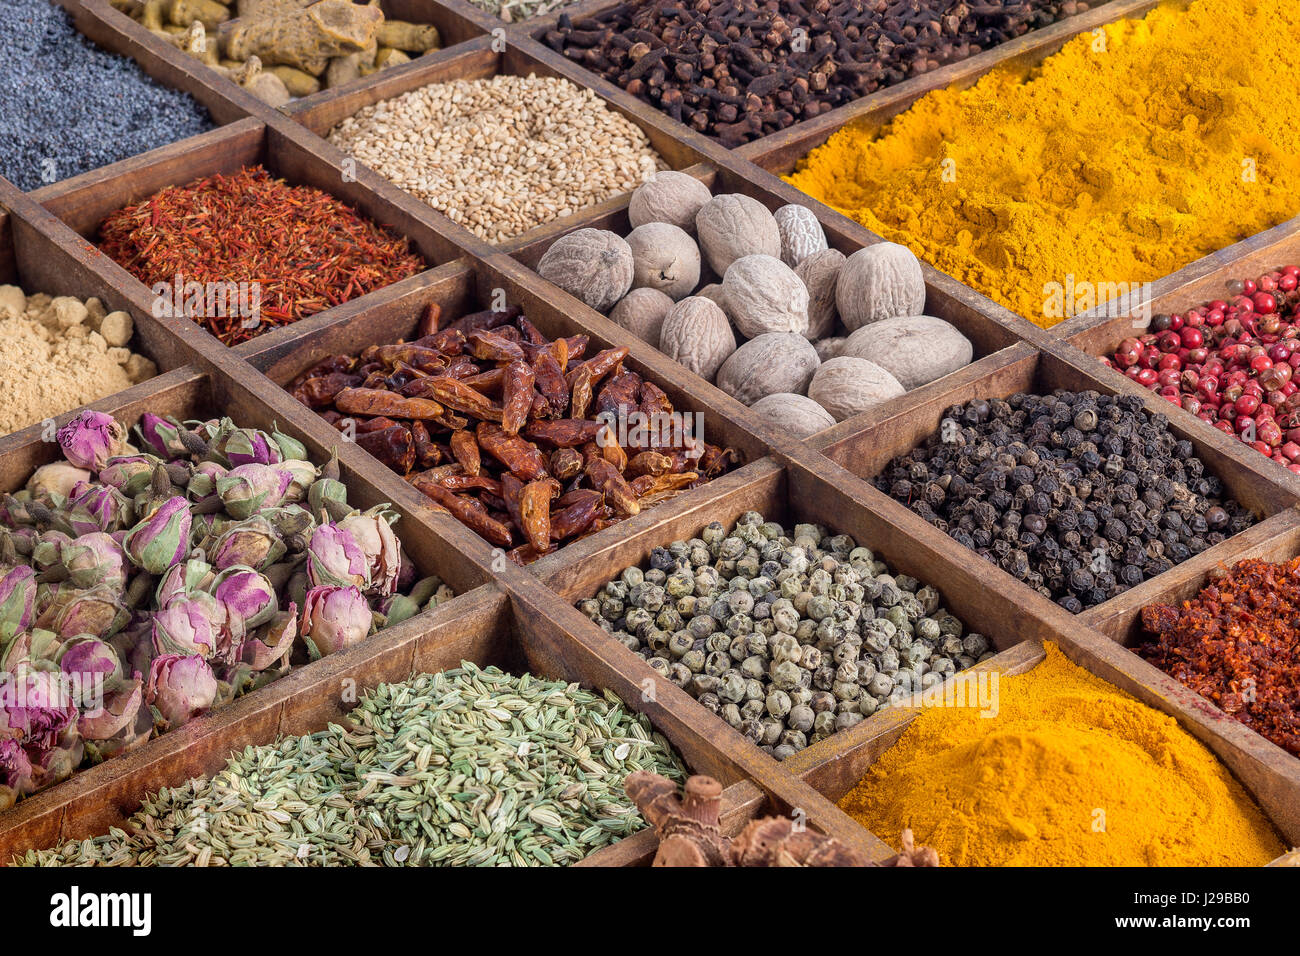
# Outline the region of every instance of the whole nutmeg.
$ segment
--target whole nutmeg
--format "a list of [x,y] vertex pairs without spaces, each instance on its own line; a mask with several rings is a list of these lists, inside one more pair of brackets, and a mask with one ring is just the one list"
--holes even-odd
[[717,372],[717,386],[744,404],[749,405],[770,394],[782,392],[802,393],[820,362],[811,343],[799,333],[775,332],[757,336],[734,351]]
[[905,389],[888,371],[865,359],[841,356],[823,363],[814,374],[807,394],[839,421],[843,421],[873,406],[905,393]]
[[821,338],[813,343],[821,361],[825,362],[841,355],[848,340],[846,337]]
[[885,319],[862,327],[850,334],[840,354],[869,359],[889,371],[905,389],[910,390],[924,385],[969,364],[973,356],[973,345],[956,327],[941,319],[929,316],[913,316]]
[[772,213],[760,201],[741,194],[724,194],[713,198],[699,209],[696,218],[697,233],[702,251],[709,265],[717,275],[724,275],[731,264],[744,256],[758,254],[779,258],[781,251],[781,240],[779,227]]
[[611,320],[637,337],[658,348],[663,322],[675,302],[665,293],[656,289],[646,287],[633,289],[616,304],[610,314]]
[[809,256],[827,248],[827,240],[823,229],[815,214],[807,207],[796,204],[789,204],[776,210],[773,215],[777,222],[781,241],[781,260],[793,268]]
[[663,321],[658,346],[663,353],[711,382],[721,366],[736,349],[736,341],[727,317],[717,305],[710,300],[699,296],[690,296],[675,304]]
[[839,273],[847,257],[837,249],[822,249],[803,258],[794,268],[795,273],[804,283],[809,295],[809,327],[806,334],[811,339],[819,339],[832,335],[838,318],[836,296]]
[[870,323],[894,317],[921,315],[924,310],[926,293],[920,262],[908,248],[894,243],[882,242],[861,249],[849,256],[842,266],[837,280],[836,299],[840,319],[850,332]]
[[709,188],[693,176],[678,171],[659,171],[634,191],[629,201],[628,214],[631,225],[636,229],[648,223],[659,222],[671,224],[693,235],[696,230],[696,217],[700,208],[712,198]]
[[537,273],[599,312],[607,312],[631,289],[634,275],[634,261],[631,247],[625,239],[610,231],[591,228],[582,228],[559,238],[549,247],[538,263]]
[[802,335],[808,330],[808,290],[791,268],[773,256],[756,254],[739,258],[726,270],[722,285],[729,315],[742,335],[750,338],[773,332],[793,332]]
[[756,416],[769,424],[776,430],[802,440],[836,424],[834,417],[815,401],[805,395],[790,393],[767,394],[751,405],[751,410]]
[[634,229],[626,238],[632,250],[634,267],[633,288],[652,288],[663,292],[675,301],[691,294],[699,283],[700,269],[700,254],[694,240],[682,229],[669,223],[651,222]]

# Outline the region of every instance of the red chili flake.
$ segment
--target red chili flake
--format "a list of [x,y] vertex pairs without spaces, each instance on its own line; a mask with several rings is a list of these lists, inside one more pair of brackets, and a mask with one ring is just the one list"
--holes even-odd
[[406,239],[397,237],[323,191],[274,179],[264,168],[255,165],[230,176],[215,175],[181,186],[166,188],[143,202],[123,208],[106,218],[100,229],[100,249],[149,287],[180,282],[201,285],[255,283],[260,287],[260,321],[254,324],[226,309],[205,310],[190,316],[226,345],[234,346],[276,326],[289,324],[423,271],[427,265]]
[[1178,607],[1153,604],[1142,609],[1142,622],[1150,638],[1136,649],[1145,659],[1220,707],[1226,713],[1291,753],[1300,756],[1300,556],[1280,565],[1257,559],[1244,560],[1220,575],[1191,600]]

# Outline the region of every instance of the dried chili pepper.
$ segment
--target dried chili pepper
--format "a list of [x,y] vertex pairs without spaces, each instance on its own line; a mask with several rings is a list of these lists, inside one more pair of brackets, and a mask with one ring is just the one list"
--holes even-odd
[[[589,339],[582,335],[550,340],[518,311],[474,313],[443,324],[441,312],[425,311],[416,341],[369,345],[356,358],[332,357],[321,361],[290,383],[291,393],[341,429],[354,424],[358,441],[429,498],[432,509],[450,514],[523,565],[693,486],[705,477],[704,460],[715,473],[726,469],[733,453],[698,441],[681,426],[664,391],[622,367],[627,349],[607,349],[584,361]],[[648,413],[669,418],[664,428],[611,427],[607,418]]]
[[1229,569],[1225,569],[1194,598],[1178,607],[1158,604],[1143,608],[1141,618],[1150,640],[1136,649],[1145,659],[1221,708],[1226,713],[1294,755],[1300,756],[1300,557],[1278,564],[1250,558]]

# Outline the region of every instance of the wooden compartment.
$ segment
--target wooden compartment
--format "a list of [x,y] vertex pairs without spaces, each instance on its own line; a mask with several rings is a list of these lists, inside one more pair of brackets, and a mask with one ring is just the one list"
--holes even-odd
[[[132,314],[134,334],[128,348],[153,360],[161,373],[170,371],[194,361],[195,352],[176,336],[165,320],[157,319],[147,310],[139,308],[122,288],[87,264],[84,251],[68,241],[66,233],[46,211],[4,180],[0,180],[0,285],[18,285],[28,296],[44,293],[54,296],[73,296],[83,300],[93,297],[100,298],[108,312],[123,310]],[[0,457],[6,448],[26,444],[41,428],[38,423],[9,436],[0,436]],[[132,387],[132,391],[143,388],[147,391],[150,383],[145,382]]]
[[[1103,394],[1131,394],[1141,398],[1147,411],[1162,415],[1167,401],[1120,376],[1122,383],[1095,377],[1088,360],[1069,347],[1036,348],[1025,343],[1008,350],[1003,365],[983,379],[964,382],[944,392],[933,393],[899,414],[885,408],[877,415],[870,410],[861,418],[859,433],[846,437],[835,435],[821,449],[827,458],[861,480],[860,498],[887,501],[892,518],[913,537],[922,537],[921,525],[947,540],[949,548],[961,548],[906,507],[875,488],[871,481],[891,460],[922,443],[937,430],[947,409],[975,398],[1005,397],[1020,392],[1044,394],[1056,389],[1093,390]],[[1300,501],[1295,492],[1274,480],[1270,461],[1252,462],[1261,455],[1220,433],[1208,436],[1205,429],[1190,427],[1180,419],[1170,419],[1170,429],[1178,438],[1189,440],[1210,474],[1220,477],[1228,494],[1261,519],[1286,511]],[[1065,609],[1017,580],[1023,606],[1036,617],[1056,618]],[[1207,561],[1227,560],[1239,547],[1248,532],[1231,537],[1201,554]],[[1006,573],[990,562],[985,572],[996,577]],[[972,551],[963,557],[975,562],[982,562]]]
[[[1148,302],[1120,299],[1111,310],[1101,307],[1068,319],[1050,331],[1086,355],[1079,358],[1082,363],[1092,362],[1101,380],[1133,385],[1123,373],[1102,364],[1099,357],[1111,354],[1123,338],[1142,335],[1148,331],[1150,317],[1164,313],[1175,314],[1227,296],[1225,284],[1234,279],[1255,278],[1276,268],[1300,262],[1300,219],[1296,219],[1203,259],[1153,284]],[[1240,442],[1235,442],[1253,455],[1273,480],[1289,488],[1300,490],[1300,477]],[[1218,432],[1214,427],[1172,403],[1163,402],[1170,417],[1192,429],[1202,432]]]
[[[443,49],[480,36],[486,31],[483,25],[458,7],[434,0],[380,0],[379,5],[387,18],[434,26],[438,29]],[[128,14],[114,8],[104,0],[86,0],[85,5],[99,13],[108,28],[140,45],[151,39],[164,46],[168,45]],[[194,67],[206,71],[199,78],[204,87],[244,96],[249,95],[234,82],[198,61],[182,53],[181,57]],[[363,85],[377,74],[361,78],[348,85]],[[254,97],[263,109],[273,109]],[[209,42],[216,41],[209,32]],[[305,96],[296,102],[311,98]]]
[[[919,391],[948,388],[956,380],[983,376],[998,366],[995,354],[1020,342],[1027,323],[993,311],[982,311],[969,296],[958,294],[950,280],[928,282],[924,314],[947,320],[972,342],[974,355],[972,364],[886,403],[887,407],[907,407]],[[740,193],[762,202],[772,212],[793,201],[812,210],[819,218],[830,246],[848,256],[865,246],[863,231],[844,228],[849,221],[795,190],[793,199],[778,194],[768,187],[777,183],[747,179],[735,166],[702,164],[683,170],[707,185],[715,195]],[[623,196],[614,209],[570,217],[552,225],[558,228],[529,234],[512,243],[504,244],[499,248],[533,270],[547,250],[559,238],[581,228],[605,229],[626,237],[632,228],[628,216],[628,196]],[[537,276],[552,298],[565,303],[569,313],[582,318],[587,325],[615,323],[562,289]],[[834,435],[850,433],[858,428],[856,416],[821,433]],[[702,261],[700,284],[722,280]],[[678,376],[693,375],[673,361]],[[929,275],[935,280],[946,278],[930,269]]]
[[[306,136],[301,142],[258,120],[249,117],[212,132],[103,169],[32,194],[66,228],[59,234],[65,245],[83,248],[87,265],[119,287],[137,309],[151,313],[154,300],[152,290],[95,247],[104,218],[124,207],[145,200],[166,187],[184,185],[213,174],[231,175],[248,166],[259,165],[293,185],[313,187],[334,196],[396,236],[409,239],[413,250],[424,256],[428,270],[461,254],[460,248],[418,218],[381,200],[365,181],[362,169],[355,178],[333,162],[340,157],[321,155],[316,141]],[[207,355],[226,348],[196,323],[178,319],[171,328]],[[337,309],[354,310],[383,293],[418,288],[423,281],[421,273],[317,315],[327,315]]]
[[[1130,653],[1120,658],[1118,666],[1096,648],[1105,638],[1080,633],[1080,639],[1064,638],[1057,643],[1061,651],[1075,664],[1174,718],[1223,762],[1261,808],[1285,842],[1295,844],[1300,825],[1295,808],[1300,800],[1300,769],[1288,765],[1269,749],[1295,764],[1296,760],[1226,716],[1219,722],[1203,713],[1205,702],[1195,694],[1167,686],[1171,680]],[[875,715],[845,733],[835,752],[817,752],[813,747],[790,758],[783,766],[797,774],[831,802],[838,803],[863,780],[872,767],[901,737],[920,711],[919,701]],[[1029,640],[1010,646],[968,672],[995,671],[1001,676],[1014,676],[1028,672],[1045,659],[1042,644]]]
[[[539,286],[548,285],[508,259],[499,257],[490,264],[467,261],[451,264],[425,274],[416,288],[394,292],[381,303],[338,318],[323,318],[300,335],[291,328],[246,343],[236,351],[277,384],[286,385],[314,364],[333,354],[355,355],[368,345],[413,339],[425,304],[438,303],[447,322],[466,312],[506,305],[520,305],[529,319],[549,338],[586,333],[590,338],[588,357],[605,348],[628,346],[630,353],[624,364],[662,387],[678,411],[697,413],[706,442],[735,450],[742,461],[752,461],[766,454],[771,440],[748,421],[745,408],[699,380],[674,381],[671,361],[610,323],[600,327],[580,322],[550,302]],[[462,548],[495,565],[505,559],[502,553],[447,515],[433,514],[427,498],[359,448],[352,449],[386,474],[383,486],[394,496],[442,523]],[[299,405],[322,442],[339,433],[313,412]],[[700,493],[710,482],[646,511],[647,515]],[[620,536],[625,520],[583,541]],[[565,552],[582,544],[578,542],[561,549]],[[282,392],[283,400],[298,404]]]
[[[24,800],[0,817],[0,861],[7,863],[14,854],[104,832],[108,827],[122,825],[149,792],[222,769],[232,751],[270,743],[282,736],[315,732],[343,719],[364,692],[380,683],[404,681],[411,675],[457,667],[463,661],[578,683],[593,689],[614,689],[632,709],[645,713],[670,742],[691,770],[711,774],[725,785],[724,819],[728,832],[735,832],[756,815],[779,812],[797,798],[812,829],[833,833],[868,851],[876,849],[868,833],[844,827],[837,810],[807,793],[797,781],[776,781],[768,790],[751,782],[745,763],[718,749],[706,732],[686,721],[660,719],[670,715],[663,705],[632,688],[595,653],[529,621],[497,588],[487,585],[382,632],[358,646],[297,669],[281,679],[134,751],[77,775],[62,784]],[[645,832],[590,856],[585,865],[628,865],[647,862],[656,849],[652,832]]]
[[[434,83],[482,79],[498,75],[557,77],[574,80],[572,71],[550,62],[529,44],[508,43],[497,36],[485,36],[372,76],[373,82],[324,91],[287,107],[285,112],[322,139],[340,122],[363,108]],[[707,158],[696,145],[677,139],[670,130],[673,123],[654,110],[636,109],[595,87],[607,106],[644,130],[651,144],[671,169],[684,169]],[[579,218],[594,218],[626,205],[626,196],[620,196],[580,209],[573,215],[539,225],[510,241],[511,245],[561,231]],[[464,248],[484,255],[494,247],[431,207],[394,186],[390,186],[446,226]]]
[[[224,760],[231,746],[243,743],[241,736],[214,737],[207,751],[209,733],[217,728],[254,726],[266,728],[265,742],[300,725],[289,724],[294,708],[310,710],[327,702],[319,694],[293,693],[301,685],[315,687],[309,673],[357,651],[368,658],[399,636],[415,634],[432,615],[455,618],[464,595],[491,581],[491,569],[467,556],[399,502],[391,502],[400,514],[394,529],[405,551],[422,574],[436,573],[456,592],[457,598],[381,633],[354,649],[301,668],[223,709],[149,742],[138,751],[110,760],[19,802],[14,809],[0,814],[0,864],[26,846],[44,846],[73,831],[49,829],[68,819],[89,815],[78,835],[100,829],[105,808],[122,806],[118,793],[129,791],[137,799],[148,789],[167,783],[179,783],[201,770],[191,760]],[[218,415],[229,416],[239,425],[268,429],[274,426],[305,443],[312,461],[323,464],[338,447],[341,479],[349,491],[349,503],[361,510],[391,499],[370,480],[370,473],[382,471],[356,448],[319,442],[298,421],[312,417],[267,382],[260,397],[243,382],[187,365],[91,406],[132,427],[146,411],[183,420]],[[36,467],[62,458],[57,444],[19,432],[26,442],[11,436],[0,449],[0,487],[9,492],[22,487]],[[63,425],[72,415],[61,415],[55,421]]]

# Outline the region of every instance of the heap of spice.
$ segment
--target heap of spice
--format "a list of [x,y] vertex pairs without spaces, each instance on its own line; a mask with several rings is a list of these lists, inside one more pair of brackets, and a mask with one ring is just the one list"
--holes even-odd
[[1231,280],[1227,285],[1227,299],[1216,299],[1179,314],[1154,315],[1148,332],[1125,338],[1103,363],[1124,372],[1130,378],[1229,435],[1234,436],[1293,472],[1300,473],[1300,398],[1293,375],[1300,366],[1300,290],[1300,266],[1289,265],[1252,279]]
[[878,836],[912,829],[917,842],[933,847],[945,863],[967,866],[1261,866],[1285,852],[1279,837],[1255,803],[1211,752],[1169,716],[1156,711],[1072,663],[1054,644],[1046,643],[1046,659],[1024,675],[999,677],[996,715],[970,707],[922,707],[900,739],[872,767],[861,783],[841,800],[840,807]]
[[131,833],[114,827],[107,835],[48,850],[30,850],[14,864],[33,866],[141,865],[452,866],[542,866],[572,864],[646,826],[622,785],[626,776],[645,770],[682,783],[687,772],[667,740],[610,692],[596,693],[571,684],[462,663],[461,667],[366,692],[345,725],[242,751],[218,774],[150,795],[129,822]]
[[481,79],[435,83],[367,107],[337,125],[328,136],[332,143],[480,238],[492,242],[506,241],[532,228],[632,190],[666,165],[642,130],[592,92],[560,77],[502,75]]
[[965,632],[962,623],[942,606],[939,591],[908,576],[894,573],[849,535],[834,535],[818,525],[798,524],[790,531],[754,512],[746,512],[729,534],[719,522],[706,526],[699,537],[653,550],[648,571],[631,566],[593,598],[577,602],[582,613],[770,755],[781,760],[994,654],[982,634]]
[[[1141,19],[1122,20],[1081,34],[1027,75],[1020,64],[999,67],[968,89],[950,88],[929,93],[881,130],[849,124],[806,157],[787,181],[891,240],[906,245],[935,267],[1045,328],[1074,312],[1060,294],[1068,286],[1091,307],[1293,217],[1298,211],[1300,132],[1293,124],[1275,122],[1300,100],[1300,67],[1291,61],[1275,63],[1273,38],[1300,36],[1300,6],[1290,0],[1195,0],[1189,4],[1161,4]],[[1232,58],[1219,55],[1223,36],[1238,39]]]
[[309,95],[403,63],[441,46],[437,27],[387,18],[379,4],[357,0],[222,0],[111,0],[112,4],[185,53],[235,81],[271,105],[282,106],[292,98]]
[[292,666],[352,647],[376,631],[451,596],[438,577],[420,580],[389,525],[397,518],[384,504],[361,513],[350,507],[334,461],[320,468],[308,461],[305,447],[290,435],[235,426],[228,418],[182,423],[146,413],[137,427],[138,447],[113,417],[87,410],[57,432],[65,460],[39,467],[21,492],[4,496],[0,513],[0,689],[0,809],[64,779],[80,768],[119,755],[288,673]]
[[1047,396],[1018,393],[1005,399],[979,399],[947,409],[939,429],[924,444],[890,462],[875,479],[875,485],[963,545],[1075,613],[1101,603],[1254,525],[1256,517],[1227,495],[1221,482],[1194,453],[1193,444],[1170,431],[1167,417],[1146,412],[1139,397],[1058,390]]
[[[234,346],[281,325],[289,324],[424,271],[425,262],[408,241],[364,218],[349,206],[317,188],[291,185],[257,165],[228,176],[219,174],[162,190],[148,199],[107,216],[99,231],[100,249],[161,297],[178,301],[175,310],[187,315],[226,345]],[[225,304],[239,295],[256,301],[251,313]],[[184,289],[208,290],[194,301]],[[224,290],[218,301],[212,289]]]
[[1229,715],[1298,757],[1300,750],[1300,557],[1279,564],[1252,558],[1212,573],[1210,583],[1194,598],[1177,607],[1164,604],[1148,605],[1141,613],[1147,641],[1136,648],[1143,657],[1218,706]]
[[661,388],[623,367],[628,348],[607,349],[583,361],[589,341],[585,334],[550,340],[516,308],[468,314],[440,328],[441,309],[433,303],[424,312],[414,342],[370,346],[358,356],[334,356],[317,363],[290,383],[290,392],[407,480],[439,507],[522,564],[670,498],[729,469],[735,457],[733,451],[710,445],[692,433]]
[[1085,0],[990,0],[974,4],[956,0],[913,0],[907,4],[880,0],[820,0],[807,4],[785,0],[687,0],[669,5],[653,0],[631,0],[575,21],[565,14],[542,37],[548,45],[696,130],[716,137],[731,148],[818,115],[880,89],[932,71],[1091,7]]
[[209,130],[213,124],[207,111],[188,94],[162,86],[143,71],[132,59],[103,50],[78,32],[66,10],[45,0],[8,0],[4,5],[4,26],[0,33],[0,174],[25,190],[32,190]]
[[16,286],[0,284],[0,434],[7,434],[115,393],[158,374],[153,361],[127,349],[133,334],[133,320],[127,312],[108,312],[98,298],[83,300],[68,296],[26,295]]

